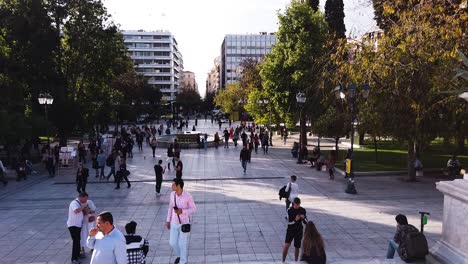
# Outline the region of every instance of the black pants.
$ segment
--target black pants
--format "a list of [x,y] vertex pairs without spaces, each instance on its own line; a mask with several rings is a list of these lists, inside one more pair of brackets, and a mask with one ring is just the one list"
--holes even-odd
[[86,163],[85,154],[79,154],[79,161],[80,163],[83,159],[83,163]]
[[156,192],[159,193],[160,193],[162,182],[163,178],[162,180],[162,175],[156,175]]
[[112,174],[114,177],[114,181],[116,181],[116,179],[115,166],[111,166],[110,168],[111,170],[108,175],[107,178],[108,181],[110,177]]
[[286,198],[285,200],[286,206],[286,212],[288,210],[291,204],[291,201],[290,203],[289,199]]
[[72,227],[68,227],[73,243],[72,252],[72,261],[75,260],[79,260],[80,258],[80,252],[81,248],[80,241],[81,237],[80,236],[81,231],[81,227],[71,226]]
[[121,173],[118,173],[117,188],[120,188],[120,183],[123,179],[124,180],[127,182],[129,188],[131,185],[128,179],[127,175],[124,174],[124,172]]
[[155,158],[155,153],[156,147],[152,147],[153,158],[154,156]]
[[77,191],[78,193],[85,192],[86,192],[85,188],[86,189],[87,182],[85,181],[78,181],[77,184]]

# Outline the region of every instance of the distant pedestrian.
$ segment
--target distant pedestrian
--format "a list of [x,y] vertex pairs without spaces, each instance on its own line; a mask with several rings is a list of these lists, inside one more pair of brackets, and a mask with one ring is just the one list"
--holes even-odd
[[174,159],[173,144],[170,144],[168,148],[167,149],[167,160],[166,158],[167,166],[167,167],[170,172],[171,163],[172,163],[174,167],[175,162],[174,164]]
[[97,155],[97,160],[100,172],[99,175],[100,180],[101,178],[103,179],[105,178],[104,171],[105,166],[106,156],[103,151],[102,148],[99,152],[98,157]]
[[87,246],[93,250],[90,264],[127,264],[126,243],[125,237],[123,235],[113,224],[113,215],[109,212],[101,212],[97,218],[97,226],[89,231],[89,234],[87,240]]
[[189,193],[184,190],[184,181],[179,178],[174,178],[172,185],[172,191],[170,195],[169,202],[168,212],[166,220],[166,226],[170,231],[170,236],[169,243],[173,250],[176,257],[175,263],[186,264],[188,255],[188,236],[190,232],[184,232],[181,227],[186,224],[190,224],[190,215],[196,211],[196,206],[192,197]]
[[155,136],[153,136],[151,140],[150,145],[152,149],[153,158],[155,158],[155,153],[157,145],[157,140]]
[[176,172],[176,178],[177,178],[181,179],[183,174],[183,164],[180,158],[178,157],[175,158],[177,163],[176,164],[175,170]]
[[243,148],[240,153],[240,159],[242,166],[244,175],[246,174],[247,164],[247,163],[249,159],[249,150],[248,150],[246,145],[244,145]]
[[159,163],[154,166],[154,168],[156,179],[156,195],[159,196],[160,196],[160,192],[163,178],[163,174],[165,173],[165,168],[162,167],[163,160],[159,160],[158,162]]
[[269,140],[268,135],[269,134],[265,133],[262,138],[262,149],[264,154],[267,154],[268,152],[269,144]]
[[84,142],[81,140],[77,147],[78,149],[79,162],[87,163],[86,162],[86,148]]
[[204,143],[203,141],[205,152],[207,150],[208,144],[208,135],[206,132],[204,135]]
[[299,258],[299,253],[301,246],[301,242],[303,235],[303,223],[306,223],[306,210],[300,206],[301,201],[297,196],[293,202],[293,206],[288,209],[288,225],[286,233],[285,243],[282,254],[282,261],[285,262],[291,242],[294,240],[295,254],[295,261],[297,262]]
[[127,188],[130,188],[131,186],[130,181],[129,183],[128,177],[130,174],[131,173],[127,170],[126,161],[125,157],[122,156],[120,160],[119,170],[117,173],[117,185],[115,189],[120,189],[120,183],[123,179],[124,180],[127,182]]
[[88,168],[84,167],[82,162],[80,162],[79,165],[76,176],[76,180],[77,190],[78,193],[85,192],[86,192],[86,187],[89,175],[89,171]]
[[106,164],[109,168],[110,166],[110,171],[106,178],[107,180],[108,182],[112,174],[114,178],[114,181],[116,181],[116,169],[115,162],[117,154],[116,155],[115,151],[112,151],[109,155],[106,160]]
[[79,194],[77,198],[72,201],[69,206],[68,215],[67,226],[71,236],[72,240],[72,255],[71,260],[73,264],[79,264],[81,244],[80,246],[81,234],[80,236],[84,213],[83,212],[87,206],[88,194],[84,192]]
[[286,212],[289,209],[291,204],[294,200],[299,194],[299,186],[297,183],[297,176],[295,175],[291,175],[290,178],[290,180],[286,186],[286,187],[285,191],[290,193],[287,199],[285,199],[286,207]]
[[215,148],[217,149],[219,145],[220,139],[218,132],[216,132],[214,136]]
[[136,230],[137,222],[131,221],[125,225],[125,228],[127,235],[125,235],[127,255],[127,264],[146,264],[146,257],[149,250],[149,241],[140,236],[136,234]]
[[327,166],[329,174],[329,178],[330,180],[334,180],[334,176],[335,166],[337,158],[336,150],[331,150],[329,156],[327,163]]
[[2,161],[0,159],[0,180],[4,185],[5,187],[8,183],[8,181],[7,181],[5,176],[6,172],[6,170],[4,166]]
[[224,148],[229,148],[229,133],[226,127],[224,131],[223,130],[224,144]]

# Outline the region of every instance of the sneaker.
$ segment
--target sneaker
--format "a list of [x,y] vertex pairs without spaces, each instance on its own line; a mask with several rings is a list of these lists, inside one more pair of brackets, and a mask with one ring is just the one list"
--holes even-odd
[[160,193],[156,193],[157,197],[158,196],[162,195]]
[[180,261],[180,257],[177,257],[174,262],[174,264],[178,264]]

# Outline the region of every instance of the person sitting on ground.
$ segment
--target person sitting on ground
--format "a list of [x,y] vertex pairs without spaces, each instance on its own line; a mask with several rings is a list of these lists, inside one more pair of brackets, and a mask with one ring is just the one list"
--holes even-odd
[[457,158],[457,155],[453,155],[452,158],[449,159],[447,163],[447,168],[450,177],[455,178],[459,175],[462,167],[461,164]]
[[324,242],[321,235],[318,231],[315,225],[312,221],[308,221],[305,228],[303,241],[302,244],[303,249],[303,253],[301,257],[301,261],[305,261],[306,263],[313,264],[326,264],[326,255],[324,246]]
[[320,152],[319,148],[315,147],[314,148],[312,151],[312,154],[310,158],[307,160],[311,163],[311,167],[312,169],[315,165],[316,167],[316,162],[317,160],[320,156]]
[[136,230],[137,222],[131,221],[125,225],[125,228],[127,235],[125,235],[127,254],[127,264],[142,264],[146,263],[146,257],[149,250],[149,242],[145,239],[140,236],[135,234]]
[[420,232],[417,228],[412,225],[408,224],[407,216],[399,214],[395,218],[397,225],[397,229],[394,238],[389,240],[389,243],[387,253],[387,259],[393,259],[396,250],[402,259],[407,259],[406,243],[405,239],[407,234],[414,232]]
[[294,158],[297,158],[298,154],[299,145],[296,141],[295,143],[294,141],[293,146],[291,150],[291,153]]

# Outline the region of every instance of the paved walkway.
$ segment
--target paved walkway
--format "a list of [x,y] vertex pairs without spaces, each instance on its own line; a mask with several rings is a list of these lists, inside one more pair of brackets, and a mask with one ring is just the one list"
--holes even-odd
[[[289,175],[298,174],[302,204],[307,210],[309,219],[314,221],[325,239],[328,263],[402,263],[398,261],[385,261],[385,256],[388,239],[392,237],[395,229],[394,216],[399,213],[407,214],[410,222],[419,227],[419,210],[431,212],[429,223],[424,230],[431,246],[440,237],[443,201],[442,195],[436,190],[433,179],[423,179],[415,183],[406,183],[395,177],[369,177],[357,178],[358,195],[349,195],[344,192],[346,181],[338,175],[335,181],[330,181],[325,173],[314,170],[305,165],[298,165],[289,153],[289,147],[276,142],[268,154],[252,153],[252,162],[248,165],[247,176],[243,175],[239,159],[240,148],[197,150],[183,150],[181,157],[184,163],[184,177],[187,190],[194,196],[198,209],[193,218],[194,222],[189,247],[189,263],[267,263],[280,262],[286,227],[284,202],[278,200],[278,189],[286,183]],[[77,195],[72,174],[48,178],[40,173],[20,183],[12,182],[6,187],[0,187],[0,263],[69,263],[71,252],[71,239],[65,224],[69,202]],[[136,151],[133,159],[127,160],[133,187],[115,190],[113,182],[96,182],[92,172],[87,189],[99,212],[107,210],[112,212],[117,226],[121,231],[129,220],[138,222],[137,232],[150,240],[149,263],[173,263],[174,257],[168,243],[169,233],[164,226],[173,171],[165,173],[161,196],[156,198],[153,167],[157,159],[165,154],[165,149],[157,149],[157,158],[151,158],[151,149],[146,145],[143,152]],[[293,248],[287,260],[292,263]],[[83,262],[89,263],[89,256]]]

